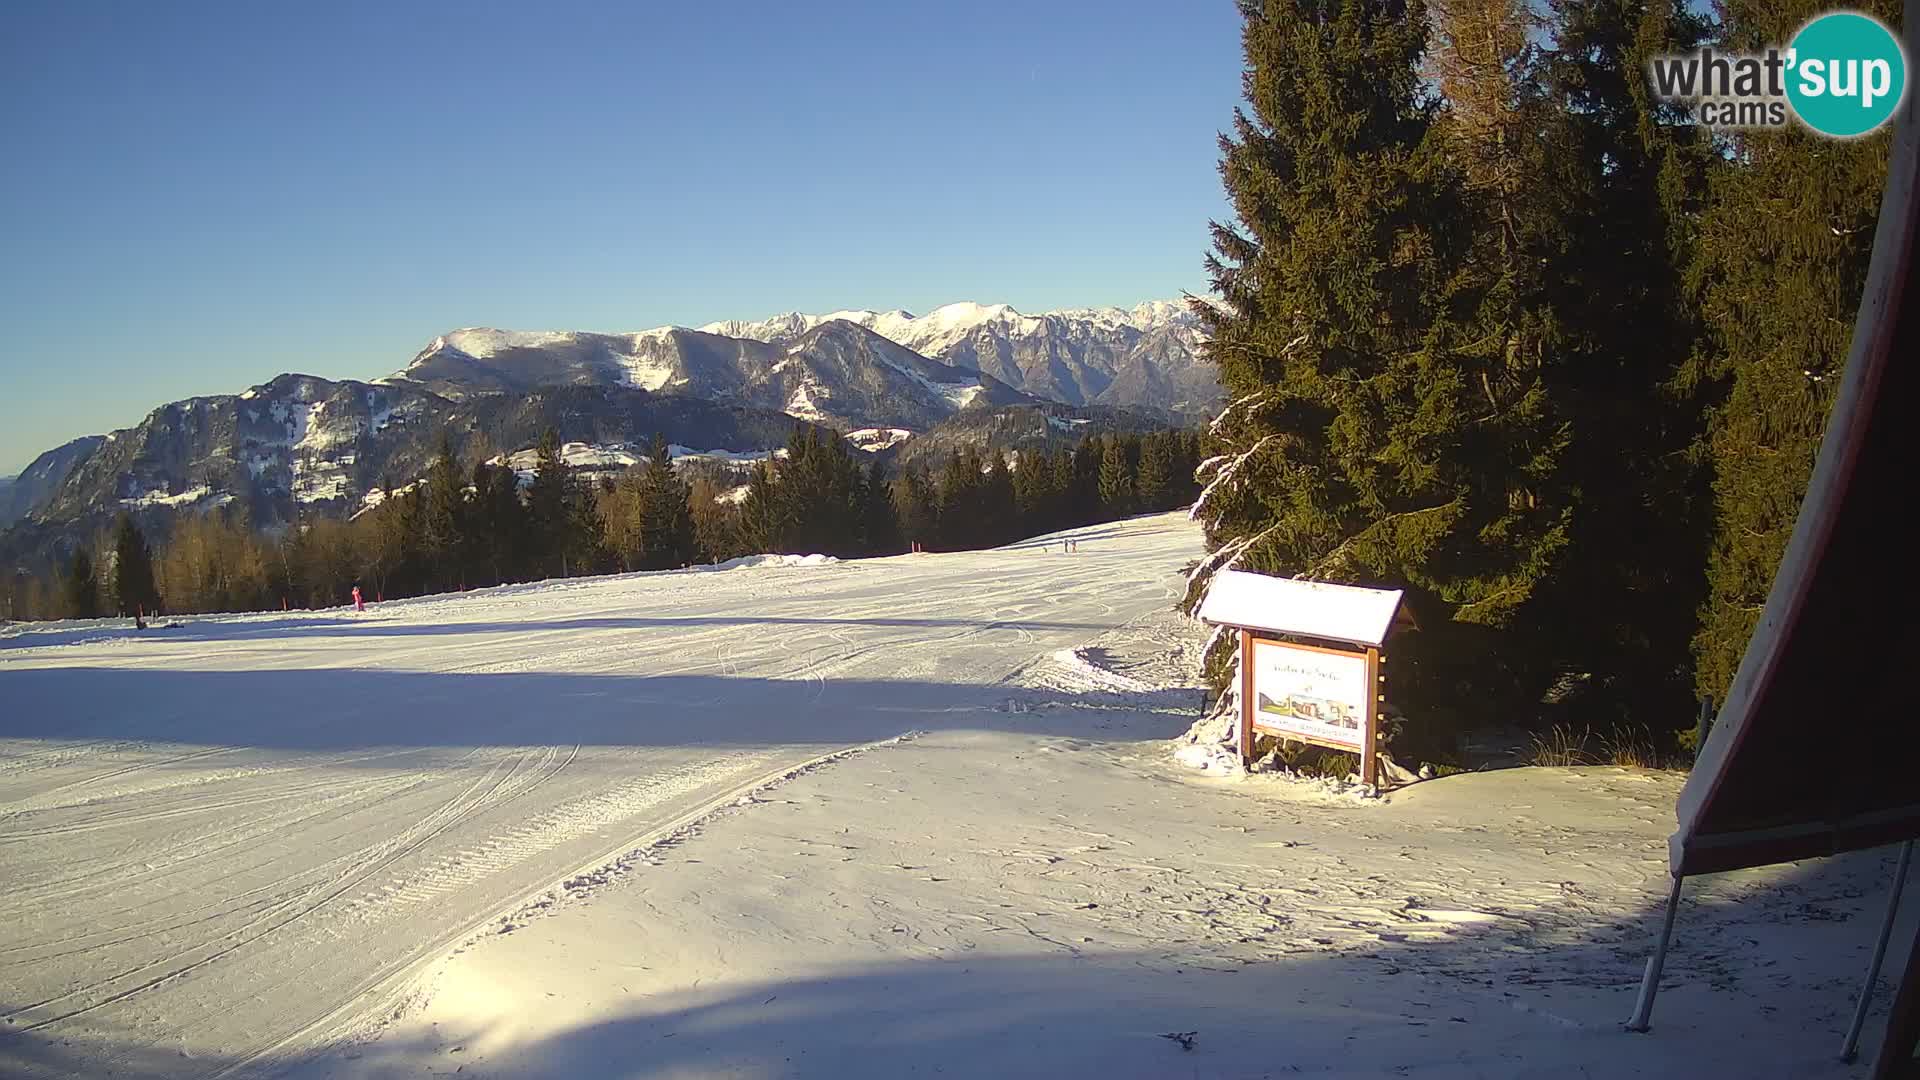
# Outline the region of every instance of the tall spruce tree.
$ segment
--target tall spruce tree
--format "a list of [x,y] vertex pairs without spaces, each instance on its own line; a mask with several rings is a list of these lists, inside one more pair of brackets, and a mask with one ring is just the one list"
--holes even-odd
[[779,487],[772,460],[763,459],[754,463],[749,474],[748,491],[741,503],[737,529],[737,538],[743,554],[777,552],[790,530],[786,515],[787,503]]
[[475,463],[472,480],[475,493],[472,505],[472,531],[476,549],[475,559],[491,582],[497,584],[520,579],[524,571],[526,536],[525,510],[520,497],[518,476],[510,466],[493,466],[483,460]]
[[91,555],[84,546],[76,550],[62,585],[68,610],[72,618],[89,619],[98,617],[100,612],[100,585]]
[[1078,475],[1076,447],[1064,447],[1053,457],[1051,474],[1048,478],[1045,529],[1052,530],[1070,526],[1075,523],[1077,512],[1075,504],[1075,486]]
[[894,504],[903,542],[924,547],[936,542],[939,528],[939,507],[937,487],[923,465],[914,463],[904,469],[893,485]]
[[561,455],[561,446],[557,431],[551,427],[545,429],[537,446],[535,474],[528,491],[527,508],[531,554],[538,575],[557,575],[565,573],[565,559],[573,544],[570,534],[575,524],[570,505],[570,470]]
[[1126,515],[1133,510],[1135,492],[1132,471],[1129,465],[1125,445],[1120,436],[1115,435],[1103,440],[1098,477],[1098,491],[1103,517],[1117,517]]
[[464,584],[469,544],[468,510],[462,475],[457,463],[449,436],[443,431],[428,468],[420,522],[422,530],[421,547],[431,566],[431,589],[448,590]]
[[979,493],[980,534],[978,540],[980,546],[997,546],[1017,539],[1020,530],[1013,475],[1004,451],[996,448],[989,448],[990,461],[981,482]]
[[[1715,534],[1708,570],[1709,591],[1695,643],[1697,688],[1704,697],[1724,699],[1786,548],[1809,482],[1843,367],[1870,257],[1890,147],[1891,129],[1852,140],[1825,139],[1791,124],[1783,129],[1743,131],[1731,138],[1730,163],[1714,174],[1694,272],[1702,293],[1706,331],[1698,374],[1725,395],[1712,412],[1707,443],[1712,468]],[[1807,0],[1726,0],[1723,47],[1747,52],[1790,40],[1798,27],[1824,7]],[[1889,0],[1868,0],[1857,8],[1898,27],[1901,9]]]
[[1015,505],[1016,513],[1023,527],[1029,534],[1047,531],[1045,523],[1050,495],[1049,490],[1053,473],[1055,455],[1049,448],[1043,447],[1021,455],[1020,466],[1013,474]]
[[656,433],[651,441],[648,460],[641,468],[642,532],[644,554],[642,566],[647,569],[671,569],[689,564],[694,556],[694,532],[688,484],[676,473],[671,461],[670,446],[662,433]]
[[843,556],[858,554],[861,515],[860,500],[861,471],[858,463],[852,460],[846,441],[839,433],[810,427],[797,428],[789,440],[786,458],[771,470],[771,505],[779,526],[775,549],[796,553],[821,553]]
[[1652,56],[1696,49],[1706,30],[1704,19],[1678,0],[1553,0],[1554,49],[1540,70],[1548,109],[1534,140],[1546,157],[1529,201],[1552,212],[1536,232],[1542,277],[1556,320],[1558,356],[1545,372],[1558,409],[1573,425],[1563,472],[1576,503],[1572,539],[1555,580],[1544,587],[1529,623],[1564,679],[1563,709],[1576,724],[1671,727],[1692,722],[1689,642],[1703,591],[1709,520],[1703,473],[1689,449],[1702,424],[1697,397],[1680,393],[1675,382],[1698,338],[1698,311],[1686,278],[1714,153],[1683,107],[1653,98],[1646,73]]
[[151,614],[159,611],[160,599],[155,583],[151,550],[143,534],[128,513],[119,515],[115,530],[115,559],[113,569],[113,593],[118,611],[121,615]]
[[937,530],[939,547],[945,550],[967,550],[980,546],[983,538],[983,499],[984,480],[980,460],[971,447],[961,446],[943,464],[938,483],[939,522]]
[[1225,452],[1208,466],[1199,510],[1212,552],[1196,573],[1196,585],[1222,566],[1401,588],[1422,632],[1394,650],[1399,698],[1441,722],[1452,708],[1498,709],[1516,690],[1485,663],[1498,649],[1484,631],[1506,623],[1530,596],[1565,542],[1566,509],[1554,503],[1551,486],[1562,435],[1539,399],[1537,362],[1479,348],[1479,298],[1461,291],[1475,238],[1460,184],[1432,130],[1436,105],[1421,76],[1429,23],[1421,0],[1244,0],[1247,111],[1236,112],[1233,134],[1222,137],[1222,174],[1238,220],[1214,226],[1209,272],[1225,307],[1195,304],[1212,333],[1206,352],[1219,369],[1230,403],[1212,427]]
[[1173,505],[1173,447],[1177,432],[1155,432],[1146,436],[1142,441],[1139,465],[1134,485],[1139,509],[1145,511],[1156,511],[1168,509]]
[[863,510],[862,542],[867,552],[876,555],[892,555],[902,550],[901,530],[883,462],[874,461],[870,466],[862,486]]
[[[1546,137],[1553,111],[1544,74],[1547,54],[1540,44],[1541,15],[1528,0],[1432,0],[1434,35],[1426,67],[1443,100],[1427,136],[1445,170],[1432,188],[1433,204],[1447,222],[1430,257],[1454,273],[1441,287],[1435,325],[1467,390],[1492,423],[1471,418],[1454,431],[1451,457],[1478,476],[1479,502],[1498,499],[1502,481],[1536,504],[1563,508],[1556,537],[1535,537],[1544,546],[1569,543],[1575,494],[1564,467],[1573,424],[1552,392],[1551,373],[1564,361],[1565,333],[1552,279],[1571,227]],[[1551,684],[1560,660],[1544,634],[1509,634],[1496,650],[1481,645],[1480,670],[1500,669],[1516,705],[1534,703]],[[1497,624],[1538,619],[1559,627],[1567,621],[1538,599],[1555,579],[1543,571],[1530,582],[1534,604],[1514,603],[1488,621]]]
[[1070,460],[1071,474],[1064,492],[1063,507],[1063,526],[1077,526],[1092,523],[1102,518],[1102,507],[1099,489],[1099,476],[1102,457],[1102,443],[1096,437],[1083,438],[1075,447]]

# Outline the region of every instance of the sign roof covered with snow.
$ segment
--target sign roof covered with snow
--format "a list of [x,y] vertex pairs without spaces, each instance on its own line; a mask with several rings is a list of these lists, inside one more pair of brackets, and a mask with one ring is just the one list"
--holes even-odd
[[1402,598],[1401,590],[1382,590],[1228,570],[1215,575],[1198,615],[1204,621],[1278,633],[1321,638],[1375,647],[1384,642]]

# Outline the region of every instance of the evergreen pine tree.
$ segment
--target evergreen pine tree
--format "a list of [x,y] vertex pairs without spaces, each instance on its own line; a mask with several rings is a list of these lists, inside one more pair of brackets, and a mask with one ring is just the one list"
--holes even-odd
[[670,448],[663,434],[656,433],[652,439],[648,460],[643,467],[642,508],[644,560],[643,567],[649,569],[668,569],[688,565],[694,557],[694,533],[689,486],[679,476],[671,463]]
[[941,549],[952,551],[969,550],[980,546],[983,525],[981,492],[983,487],[981,463],[971,447],[961,446],[943,464],[938,483],[938,507],[937,544]]
[[754,463],[749,476],[748,491],[742,502],[738,525],[741,554],[772,553],[779,551],[788,530],[785,518],[785,504],[776,479],[772,462],[764,459]]
[[393,546],[395,560],[389,579],[391,587],[387,595],[410,596],[423,594],[431,590],[426,553],[422,545],[424,530],[422,523],[423,505],[420,489],[417,487],[391,500],[392,508],[387,518],[391,531],[389,541]]
[[603,529],[592,492],[569,470],[563,489],[563,524],[560,535],[561,551],[561,573],[565,576],[577,576],[608,572],[616,565],[601,541]]
[[1017,539],[1018,517],[1012,471],[1003,451],[994,449],[989,451],[993,457],[981,482],[979,494],[980,535],[979,542],[981,546],[997,546]]
[[915,463],[906,467],[894,484],[893,493],[896,513],[904,543],[924,548],[938,541],[939,509],[937,487],[923,464]]
[[493,466],[483,460],[476,463],[473,472],[473,533],[478,551],[476,559],[484,563],[487,576],[495,584],[519,580],[524,572],[526,537],[525,509],[521,500],[517,475],[510,466]]
[[1155,432],[1143,437],[1138,470],[1135,480],[1135,490],[1139,509],[1151,512],[1169,509],[1175,504],[1173,480],[1174,454],[1173,450],[1179,436],[1176,432]]
[[558,432],[549,426],[543,433],[537,448],[535,474],[528,491],[527,508],[530,553],[535,564],[537,577],[563,574],[562,564],[570,544],[569,533],[574,524],[569,509],[570,470],[561,455]]
[[116,523],[114,544],[115,550],[113,593],[121,615],[152,614],[159,610],[160,600],[155,584],[151,551],[143,534],[128,514],[122,513]]
[[1183,508],[1190,506],[1200,493],[1200,486],[1196,478],[1196,472],[1204,457],[1204,434],[1199,430],[1190,430],[1182,433],[1176,443],[1177,451],[1172,472],[1172,485],[1175,493],[1174,504]]
[[773,469],[773,507],[781,528],[777,549],[794,553],[822,553],[840,556],[857,554],[860,543],[860,466],[852,459],[845,440],[839,433],[810,427],[797,428],[789,440],[786,458]]
[[1527,627],[1575,689],[1561,707],[1575,725],[1669,727],[1693,721],[1688,649],[1703,591],[1709,517],[1703,473],[1688,450],[1702,423],[1697,399],[1678,393],[1674,382],[1700,334],[1695,296],[1683,277],[1693,250],[1713,152],[1684,107],[1652,98],[1646,70],[1653,55],[1693,51],[1706,33],[1704,19],[1678,0],[1553,0],[1555,49],[1541,71],[1550,111],[1534,140],[1547,154],[1536,194],[1551,196],[1552,221],[1537,230],[1540,268],[1558,323],[1557,357],[1545,371],[1550,391],[1573,430],[1561,467],[1575,500],[1570,543],[1554,580],[1542,589]]
[[100,586],[91,554],[82,546],[75,551],[67,576],[63,584],[66,602],[72,618],[89,619],[98,617],[100,612]]
[[1044,446],[1021,455],[1018,469],[1013,474],[1015,512],[1020,535],[1033,535],[1047,531],[1043,524],[1054,463],[1051,449]]
[[1106,439],[1101,453],[1098,480],[1099,497],[1104,517],[1109,519],[1125,516],[1133,512],[1135,504],[1135,488],[1133,475],[1128,460],[1125,443],[1116,435]]
[[1087,525],[1101,519],[1102,507],[1099,489],[1099,474],[1102,461],[1102,441],[1094,437],[1087,437],[1077,444],[1071,456],[1071,476],[1064,491],[1062,527]]
[[1195,305],[1212,334],[1205,351],[1218,367],[1230,404],[1213,425],[1226,452],[1210,466],[1198,508],[1212,551],[1195,582],[1229,564],[1272,573],[1402,588],[1422,632],[1395,651],[1396,682],[1403,700],[1438,720],[1447,705],[1499,708],[1517,688],[1490,685],[1485,661],[1500,650],[1475,629],[1503,625],[1527,599],[1565,542],[1566,514],[1552,490],[1561,436],[1540,395],[1537,359],[1480,348],[1482,298],[1469,293],[1474,223],[1432,128],[1435,106],[1420,76],[1429,23],[1423,2],[1396,0],[1243,0],[1249,113],[1236,113],[1234,134],[1222,137],[1222,173],[1238,222],[1215,225],[1211,277],[1224,306]]
[[427,471],[421,518],[421,548],[431,567],[431,587],[437,591],[451,590],[465,583],[468,542],[467,506],[463,480],[448,435],[443,431]]
[[[1826,139],[1789,124],[1785,129],[1742,131],[1733,138],[1732,164],[1716,171],[1699,242],[1697,279],[1702,285],[1707,330],[1699,374],[1725,390],[1711,416],[1709,437],[1716,529],[1708,570],[1709,591],[1695,644],[1697,689],[1703,696],[1722,701],[1738,666],[1784,553],[1809,482],[1845,361],[1872,248],[1890,146],[1890,130],[1855,139]],[[1788,40],[1820,7],[1807,0],[1727,0],[1724,49],[1748,51]],[[1887,0],[1869,0],[1857,9],[1898,27],[1901,8]]]
[[1077,447],[1063,447],[1053,458],[1047,484],[1047,498],[1042,502],[1044,518],[1043,526],[1039,531],[1048,532],[1067,527],[1077,523],[1077,509],[1075,505],[1075,494],[1077,471]]
[[[1562,508],[1552,536],[1515,537],[1521,547],[1539,543],[1555,561],[1562,558],[1571,529],[1573,496],[1563,464],[1572,426],[1550,388],[1549,373],[1562,360],[1565,334],[1552,280],[1555,258],[1568,247],[1564,192],[1557,187],[1548,141],[1541,137],[1551,111],[1543,71],[1540,16],[1529,0],[1433,0],[1434,37],[1427,67],[1443,98],[1428,136],[1440,167],[1430,188],[1433,210],[1447,227],[1436,232],[1434,257],[1453,272],[1438,288],[1432,309],[1450,360],[1484,404],[1485,418],[1451,419],[1452,455],[1466,476],[1477,476],[1481,504],[1501,499],[1500,484],[1538,504]],[[1543,634],[1508,634],[1496,649],[1481,643],[1480,669],[1501,669],[1520,703],[1536,702],[1551,683],[1556,660]],[[1486,623],[1507,624],[1536,615],[1555,627],[1566,623],[1552,605],[1509,604]],[[1552,585],[1545,566],[1527,585],[1536,591]],[[1534,527],[1554,520],[1540,514]]]
[[862,516],[864,523],[862,540],[868,553],[876,555],[891,555],[901,551],[900,525],[896,514],[891,488],[886,479],[884,465],[879,461],[874,461],[869,468],[862,487],[864,506]]

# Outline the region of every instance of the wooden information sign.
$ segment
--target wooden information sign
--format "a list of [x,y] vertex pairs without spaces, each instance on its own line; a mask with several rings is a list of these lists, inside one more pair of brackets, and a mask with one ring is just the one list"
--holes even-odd
[[1251,761],[1257,733],[1353,752],[1360,756],[1362,783],[1378,785],[1377,750],[1382,677],[1380,647],[1395,624],[1402,592],[1227,571],[1216,575],[1198,614],[1204,621],[1238,629],[1240,654],[1240,706],[1239,751],[1244,764]]

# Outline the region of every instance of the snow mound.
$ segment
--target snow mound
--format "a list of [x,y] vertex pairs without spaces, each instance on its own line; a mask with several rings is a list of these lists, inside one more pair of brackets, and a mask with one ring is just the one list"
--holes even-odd
[[1204,696],[1201,690],[1179,679],[1147,681],[1115,670],[1106,649],[1090,646],[1057,650],[1036,660],[1011,678],[1010,682],[1031,692],[1007,701],[1004,707],[1011,712],[1029,712],[1040,708],[1068,707],[1126,711],[1147,714],[1191,715],[1199,709]]
[[1236,718],[1232,709],[1216,709],[1213,713],[1198,720],[1182,735],[1175,739],[1174,759],[1185,766],[1221,775],[1240,775],[1245,771],[1239,756]]
[[779,554],[762,554],[735,558],[704,568],[718,571],[775,567],[816,567],[839,563],[839,558],[817,553],[805,555]]
[[1057,667],[1065,685],[1056,684],[1057,688],[1144,694],[1154,692],[1155,688],[1135,679],[1100,666],[1091,661],[1086,649],[1064,649],[1051,654],[1050,659]]
[[[1222,776],[1262,775],[1284,781],[1302,793],[1332,797],[1340,800],[1371,801],[1378,799],[1383,790],[1361,783],[1357,774],[1344,777],[1312,776],[1294,771],[1273,752],[1245,766],[1239,752],[1238,706],[1231,694],[1215,704],[1215,709],[1173,740],[1172,758],[1180,765]],[[1387,789],[1417,781],[1420,777],[1401,769],[1383,749],[1378,756]]]

